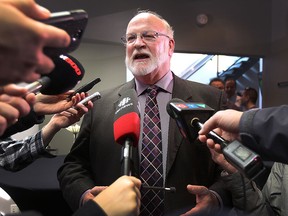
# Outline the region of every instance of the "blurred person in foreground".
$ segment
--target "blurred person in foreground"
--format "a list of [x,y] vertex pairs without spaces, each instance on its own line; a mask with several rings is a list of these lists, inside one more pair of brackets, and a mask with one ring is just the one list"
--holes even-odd
[[288,125],[288,105],[281,105],[283,106],[258,109],[253,109],[243,112],[232,110],[228,110],[216,112],[213,116],[204,123],[203,127],[199,132],[199,139],[204,142],[207,140],[207,144],[217,151],[221,152],[221,148],[220,145],[214,143],[213,140],[205,138],[208,132],[217,128],[221,134],[231,141],[237,139],[239,139],[244,145],[258,153],[263,159],[263,160],[280,162],[287,164],[288,162],[288,149],[287,145],[288,141],[288,135],[287,131]]
[[65,47],[69,45],[70,41],[70,37],[64,30],[48,25],[44,24],[39,21],[50,17],[50,12],[46,9],[35,3],[34,0],[1,0],[0,3],[0,86],[8,83],[27,82],[31,82],[40,78],[40,75],[49,73],[54,67],[53,61],[43,53],[43,47]]
[[[30,82],[37,80],[43,74],[47,74],[53,69],[54,65],[51,59],[43,53],[43,48],[47,46],[52,47],[64,47],[69,45],[70,39],[69,35],[64,31],[37,21],[35,20],[48,19],[51,13],[46,9],[38,5],[32,0],[0,0],[0,7],[0,96],[0,134],[2,135],[7,127],[16,123],[18,119],[26,115],[30,112],[30,108],[36,100],[35,95],[31,94],[26,96],[27,92],[25,88],[14,87],[6,89],[2,86],[9,83]],[[91,200],[73,215],[104,215],[138,215],[140,206],[140,194],[139,189],[142,183],[138,179],[131,177],[123,176],[102,192],[95,199]],[[39,215],[39,214],[31,212],[22,215]],[[60,119],[62,116],[58,116],[54,118]]]
[[[225,184],[227,189],[231,191],[233,203],[236,212],[243,215],[279,215],[283,216],[288,214],[287,202],[288,196],[288,160],[287,158],[288,150],[287,146],[288,140],[287,132],[288,122],[287,116],[288,112],[288,105],[261,109],[254,109],[244,112],[240,112],[232,110],[221,111],[217,113],[204,123],[203,129],[199,131],[199,139],[204,142],[206,141],[213,155],[213,160],[223,167],[228,172],[221,177]],[[225,159],[221,151],[221,146],[212,140],[206,138],[207,133],[215,128],[217,133],[221,135],[226,139],[231,141],[236,139],[240,139],[242,143],[260,154],[266,160],[278,161],[273,164],[270,174],[262,190],[257,187],[256,184],[243,176],[229,163]]]

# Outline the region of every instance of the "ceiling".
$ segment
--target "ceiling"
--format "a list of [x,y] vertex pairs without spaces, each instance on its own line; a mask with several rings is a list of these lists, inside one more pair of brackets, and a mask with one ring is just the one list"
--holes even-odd
[[[89,16],[89,21],[82,40],[82,47],[84,43],[88,46],[92,44],[111,45],[122,45],[120,39],[125,33],[128,22],[136,13],[140,9],[147,9],[155,11],[166,19],[174,29],[176,45],[175,51],[180,52],[206,53],[213,54],[255,55],[258,56],[267,52],[269,46],[271,34],[270,23],[271,0],[253,0],[249,1],[237,0],[147,0],[124,0],[126,1],[110,0],[101,1],[95,0],[36,0],[36,2],[54,12],[77,9],[82,9],[86,10]],[[206,14],[210,21],[204,27],[197,25],[196,18],[200,14]]]
[[172,26],[180,26],[182,21],[174,14],[180,14],[176,11],[184,11],[191,7],[191,3],[204,2],[208,2],[212,0],[186,0],[170,1],[156,0],[158,1],[150,0],[127,0],[123,1],[111,0],[100,1],[84,0],[44,0],[38,0],[37,3],[47,8],[52,12],[67,10],[80,9],[86,10],[89,16],[89,21],[84,36],[83,40],[93,42],[120,43],[120,37],[125,33],[127,25],[129,21],[137,11],[139,9],[149,9],[155,11],[160,14],[171,23],[172,21]]

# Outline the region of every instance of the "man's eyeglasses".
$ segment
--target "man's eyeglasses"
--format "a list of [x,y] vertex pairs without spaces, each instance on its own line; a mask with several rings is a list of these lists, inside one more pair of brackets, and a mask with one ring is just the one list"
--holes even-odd
[[127,44],[132,44],[137,40],[138,34],[142,40],[149,43],[150,42],[154,42],[159,36],[163,36],[169,38],[167,39],[172,39],[167,35],[159,32],[153,31],[143,31],[145,32],[137,33],[139,34],[133,33],[127,34],[122,37],[121,38],[122,42],[126,45]]

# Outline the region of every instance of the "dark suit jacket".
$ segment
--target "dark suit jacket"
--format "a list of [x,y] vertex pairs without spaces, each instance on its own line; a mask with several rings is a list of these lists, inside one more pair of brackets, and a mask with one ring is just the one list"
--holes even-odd
[[[63,194],[69,205],[75,210],[79,205],[79,201],[83,193],[87,190],[95,186],[108,185],[114,182],[117,178],[121,176],[121,146],[115,143],[113,133],[114,104],[119,98],[122,92],[128,89],[135,88],[135,82],[133,80],[111,90],[101,92],[102,98],[94,103],[93,110],[85,116],[78,136],[70,152],[67,156],[62,167],[58,170],[58,177]],[[219,170],[212,160],[210,153],[206,145],[197,141],[193,143],[184,140],[177,127],[175,120],[170,119],[169,128],[169,134],[166,176],[166,186],[173,186],[177,188],[177,193],[165,193],[165,211],[167,214],[175,211],[184,213],[195,205],[195,196],[188,193],[186,187],[189,184],[203,185],[209,187],[214,183],[219,175]],[[224,103],[223,98],[223,92],[209,86],[181,79],[178,77],[174,76],[174,86],[172,94],[172,98],[178,98],[183,100],[204,103],[218,111]],[[139,160],[137,147],[133,151],[133,168],[135,177],[139,175]]]

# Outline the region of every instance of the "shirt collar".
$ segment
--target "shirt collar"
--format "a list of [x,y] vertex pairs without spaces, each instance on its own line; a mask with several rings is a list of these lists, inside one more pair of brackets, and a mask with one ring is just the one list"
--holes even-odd
[[[172,94],[173,82],[173,75],[171,71],[169,69],[169,72],[164,75],[159,81],[154,84],[161,88],[162,90]],[[136,87],[136,91],[138,96],[144,93],[144,91],[150,86],[141,82],[136,79],[135,78]]]

